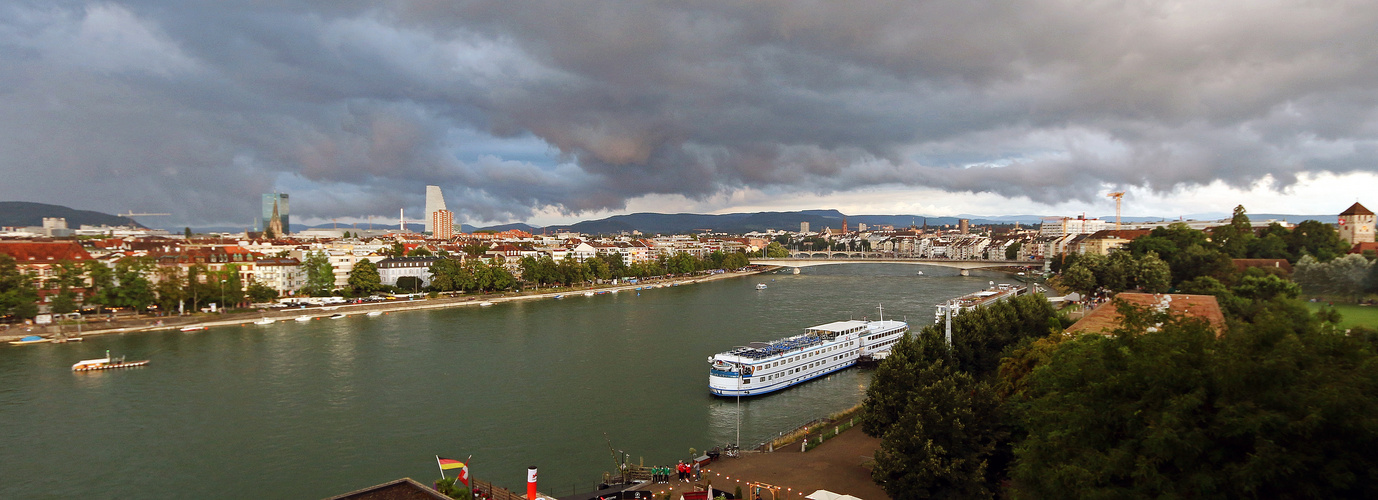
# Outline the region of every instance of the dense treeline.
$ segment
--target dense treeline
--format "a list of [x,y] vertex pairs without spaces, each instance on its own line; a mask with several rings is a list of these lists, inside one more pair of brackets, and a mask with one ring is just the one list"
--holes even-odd
[[627,265],[620,253],[615,252],[596,255],[582,262],[572,258],[567,258],[557,262],[549,256],[539,258],[525,257],[520,260],[523,281],[540,286],[563,285],[628,278],[641,278],[671,274],[685,274],[714,269],[738,269],[750,265],[749,259],[743,252],[727,252],[715,251],[703,258],[697,258],[687,253],[681,252],[669,256],[663,255],[654,260],[637,262]]
[[[896,345],[890,357],[877,368],[862,411],[863,431],[882,439],[872,476],[894,498],[1124,498],[1143,497],[1256,498],[1372,498],[1378,496],[1378,399],[1378,330],[1338,331],[1334,311],[1313,314],[1298,298],[1303,288],[1273,268],[1237,271],[1227,263],[1238,249],[1273,247],[1298,260],[1298,275],[1315,271],[1321,280],[1342,273],[1353,282],[1362,257],[1340,257],[1324,232],[1304,223],[1297,226],[1307,242],[1293,246],[1262,243],[1236,232],[1235,249],[1175,227],[1156,231],[1151,240],[1106,258],[1080,260],[1064,267],[1062,280],[1101,291],[1172,289],[1216,296],[1229,326],[1222,336],[1204,321],[1125,307],[1122,327],[1110,335],[1065,336],[1065,322],[1038,297],[1024,297],[955,317],[952,346],[947,345],[937,327],[927,327]],[[1336,268],[1319,271],[1324,255]],[[1290,234],[1268,233],[1291,245]]]

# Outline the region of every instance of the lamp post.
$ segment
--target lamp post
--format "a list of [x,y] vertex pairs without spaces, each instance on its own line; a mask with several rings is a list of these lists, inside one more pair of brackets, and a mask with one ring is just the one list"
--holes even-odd
[[225,279],[219,280],[221,294],[222,296],[220,305],[222,314],[224,313],[225,301],[224,285],[226,281]]

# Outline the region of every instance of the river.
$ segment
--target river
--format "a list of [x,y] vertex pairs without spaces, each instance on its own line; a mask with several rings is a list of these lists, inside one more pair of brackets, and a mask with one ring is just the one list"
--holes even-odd
[[[917,328],[931,322],[935,302],[983,288],[989,280],[1010,281],[1001,273],[977,271],[963,278],[953,269],[928,266],[850,264],[805,268],[801,274],[766,274],[676,287],[427,311],[395,312],[383,316],[212,328],[201,332],[157,332],[93,337],[79,343],[0,347],[0,498],[79,496],[143,498],[322,498],[407,476],[428,483],[438,475],[434,455],[464,459],[472,454],[471,469],[476,476],[522,492],[526,466],[540,466],[542,491],[557,496],[590,489],[614,465],[609,445],[649,464],[671,464],[697,450],[736,440],[738,408],[735,400],[713,398],[707,391],[707,356],[736,346],[801,333],[804,327],[847,318],[876,318],[879,303],[888,319],[906,319]],[[860,403],[871,372],[855,368],[778,393],[740,401],[740,433],[744,448],[808,420]],[[102,357],[105,351],[151,361],[148,367],[74,374],[69,367],[78,360]]]

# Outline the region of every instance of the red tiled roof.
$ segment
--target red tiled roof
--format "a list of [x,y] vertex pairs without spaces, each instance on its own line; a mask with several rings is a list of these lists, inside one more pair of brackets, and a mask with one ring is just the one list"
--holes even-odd
[[[1117,302],[1127,303],[1138,307],[1151,309],[1166,303],[1170,312],[1174,315],[1185,315],[1206,320],[1213,328],[1218,336],[1224,333],[1226,326],[1224,316],[1214,296],[1204,295],[1129,293],[1119,293],[1110,303],[1103,304],[1089,313],[1066,330],[1068,334],[1085,333],[1108,334],[1121,326],[1123,318],[1118,310]],[[1170,297],[1170,302],[1163,299]]]
[[80,245],[74,241],[33,242],[25,241],[10,242],[0,242],[0,253],[12,256],[20,265],[39,262],[78,261],[88,260],[92,258],[88,252]]

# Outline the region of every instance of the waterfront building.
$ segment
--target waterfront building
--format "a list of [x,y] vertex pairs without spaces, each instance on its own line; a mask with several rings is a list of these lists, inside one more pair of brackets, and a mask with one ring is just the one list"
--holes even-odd
[[266,193],[261,196],[262,200],[261,211],[261,229],[266,232],[271,232],[275,236],[280,237],[290,232],[289,195],[284,193]]
[[1364,243],[1375,243],[1375,213],[1356,202],[1350,207],[1339,214],[1338,221],[1338,232],[1340,237],[1352,247]]
[[426,188],[425,211],[424,223],[425,225],[424,231],[434,234],[435,227],[433,223],[434,212],[447,209],[440,186],[428,185]]
[[1091,234],[1106,228],[1107,222],[1099,219],[1087,219],[1083,217],[1072,218],[1068,217],[1054,217],[1050,218],[1044,218],[1040,227],[1040,236],[1053,237],[1068,235]]
[[396,286],[399,279],[403,277],[414,277],[421,280],[421,286],[425,287],[430,285],[432,277],[429,268],[440,258],[434,257],[391,257],[378,262],[377,266],[382,284]]
[[305,273],[301,268],[299,259],[289,258],[269,258],[261,259],[255,262],[256,272],[254,276],[254,281],[270,288],[282,295],[291,295],[305,284]]
[[1109,229],[1096,232],[1077,242],[1075,253],[1087,254],[1108,255],[1111,251],[1122,247],[1135,239],[1148,235],[1152,231],[1140,229],[1131,229],[1119,230]]
[[430,223],[432,227],[432,234],[434,238],[445,240],[453,239],[454,227],[454,216],[453,212],[443,209],[439,209],[431,213]]

